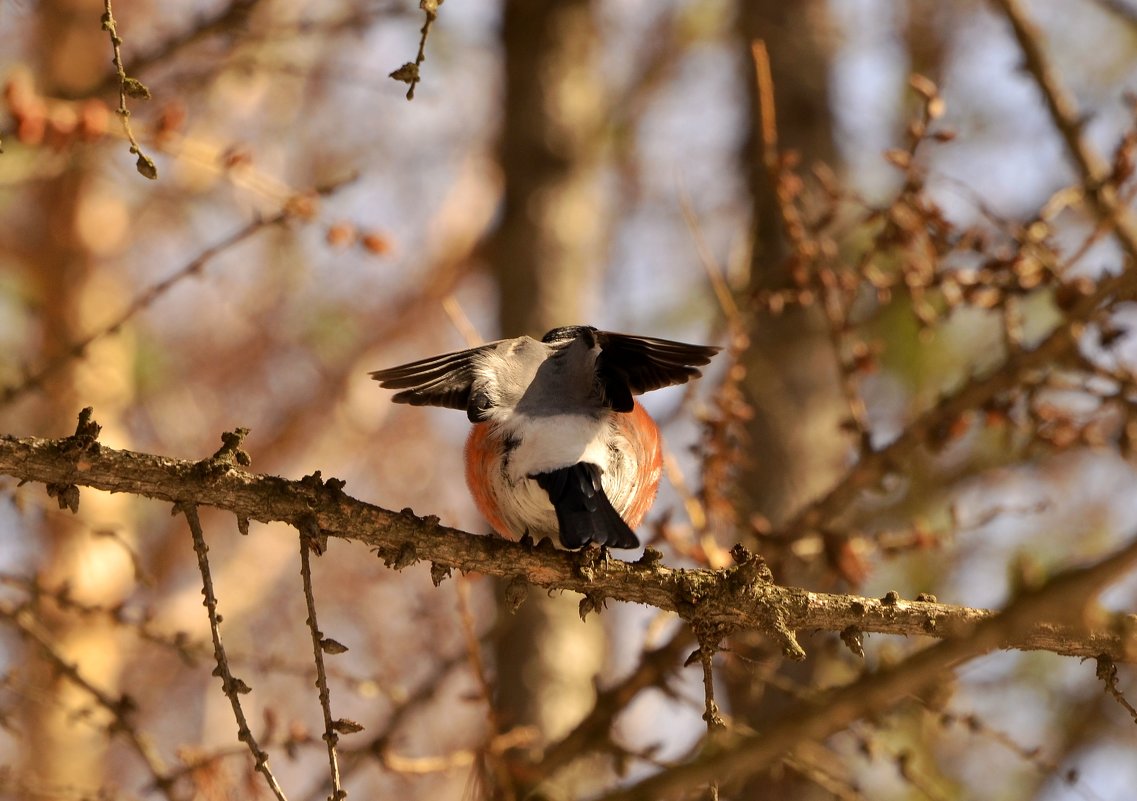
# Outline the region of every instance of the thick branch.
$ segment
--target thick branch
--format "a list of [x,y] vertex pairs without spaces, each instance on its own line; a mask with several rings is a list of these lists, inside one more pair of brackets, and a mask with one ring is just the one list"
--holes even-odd
[[[447,567],[508,578],[519,577],[539,586],[583,593],[590,610],[609,598],[675,611],[688,620],[737,629],[762,629],[779,639],[789,654],[802,655],[791,633],[796,630],[842,631],[851,627],[863,632],[940,637],[969,636],[976,625],[994,615],[988,610],[888,597],[882,599],[811,592],[777,585],[763,578],[751,559],[725,570],[678,570],[661,566],[653,550],[637,563],[598,559],[594,551],[571,553],[543,547],[531,547],[492,536],[476,536],[439,525],[436,517],[416,518],[409,510],[394,512],[347,497],[331,480],[326,485],[316,475],[297,482],[238,470],[231,459],[219,457],[193,462],[110,448],[74,437],[57,440],[1,438],[0,443],[0,474],[51,485],[59,498],[75,498],[78,486],[139,495],[163,501],[212,506],[232,512],[241,520],[279,521],[307,529],[314,523],[325,534],[370,545],[396,570],[422,560],[434,563],[440,581]],[[1049,651],[1069,656],[1094,657],[1104,653],[1117,662],[1137,661],[1137,616],[1119,614],[1105,629],[1093,631],[1076,622],[1034,622],[1012,631],[991,647]]]

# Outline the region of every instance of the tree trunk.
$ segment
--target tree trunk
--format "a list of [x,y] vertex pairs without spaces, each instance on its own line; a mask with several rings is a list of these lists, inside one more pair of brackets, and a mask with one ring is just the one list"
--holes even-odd
[[[752,345],[746,356],[747,379],[743,389],[756,412],[749,427],[749,468],[740,483],[739,518],[745,520],[758,513],[776,526],[802,504],[822,493],[837,478],[849,445],[839,430],[842,408],[836,363],[819,308],[789,308],[782,315],[754,314],[749,333]],[[826,3],[821,0],[793,3],[749,0],[739,3],[739,37],[746,54],[742,79],[748,90],[751,127],[740,161],[747,173],[752,205],[753,258],[750,278],[751,290],[780,288],[789,282],[786,248],[774,189],[763,163],[758,100],[749,45],[758,38],[766,44],[775,92],[779,150],[799,152],[805,165],[817,161],[832,163],[835,155],[829,93],[829,53]],[[727,688],[733,715],[759,731],[794,699],[768,687],[749,669],[727,671]],[[791,772],[775,771],[757,775],[749,780],[737,797],[749,799],[813,799],[819,789]],[[778,583],[806,586],[817,582],[817,573],[767,553]],[[784,679],[807,686],[817,658],[815,649],[809,662],[783,664],[778,671]],[[758,645],[751,655],[766,661],[779,659],[777,646]]]
[[[506,3],[503,25],[506,89],[499,157],[505,178],[503,217],[488,247],[500,289],[500,328],[503,336],[540,335],[554,326],[587,322],[590,288],[596,285],[603,229],[597,170],[602,101],[595,75],[596,30],[588,1],[512,0]],[[515,614],[501,600],[496,655],[499,712],[504,726],[534,725],[546,743],[563,735],[587,713],[595,699],[594,680],[604,662],[605,632],[598,617],[581,622],[576,596],[552,596],[535,589]],[[605,771],[577,766],[564,770],[545,791],[572,798],[602,786]],[[524,797],[531,789],[521,776],[513,788],[497,788],[496,797]]]
[[[17,250],[29,290],[40,305],[43,330],[40,361],[47,362],[106,321],[129,293],[115,272],[98,268],[95,249],[108,240],[100,216],[119,199],[99,196],[90,165],[81,153],[61,172],[38,185]],[[92,707],[92,698],[67,679],[32,647],[27,647],[22,735],[24,776],[30,784],[60,791],[66,798],[78,792],[92,796],[105,780],[108,735],[98,725],[107,721],[101,712],[85,721],[80,711]],[[67,584],[75,601],[110,606],[122,599],[134,584],[133,568],[124,544],[132,543],[131,502],[125,495],[84,492],[79,515],[47,513],[37,575],[49,588]],[[133,393],[129,330],[97,341],[68,367],[57,372],[30,410],[37,418],[34,428],[55,434],[70,433],[80,407],[93,405],[107,439],[121,446],[131,444],[118,422]],[[111,44],[99,25],[101,3],[45,2],[41,4],[36,35],[45,85],[39,88],[47,95],[80,93],[102,78],[110,60]],[[58,613],[45,601],[35,609],[51,636],[58,654],[80,669],[85,679],[116,698],[125,657],[118,641],[120,630],[105,620]],[[103,530],[114,531],[115,539],[96,535]],[[125,146],[114,155],[128,159]]]

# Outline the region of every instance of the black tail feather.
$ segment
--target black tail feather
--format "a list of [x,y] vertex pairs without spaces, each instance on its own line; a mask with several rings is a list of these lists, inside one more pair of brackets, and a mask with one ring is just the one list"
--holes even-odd
[[556,512],[562,546],[575,550],[593,542],[613,548],[635,548],[639,546],[638,538],[612,506],[602,487],[600,468],[593,464],[581,462],[567,467],[531,476],[547,493]]

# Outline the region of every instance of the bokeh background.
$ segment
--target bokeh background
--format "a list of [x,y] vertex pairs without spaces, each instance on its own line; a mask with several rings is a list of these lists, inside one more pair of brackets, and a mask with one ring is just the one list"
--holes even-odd
[[[118,90],[98,1],[0,0],[0,354],[0,434],[63,437],[83,406],[92,406],[107,445],[191,460],[212,454],[222,432],[245,425],[252,470],[297,478],[317,470],[345,480],[352,496],[484,533],[462,480],[463,414],[393,406],[366,372],[489,339],[573,324],[730,346],[696,386],[657,392],[644,401],[665,428],[669,477],[645,531],[672,565],[718,566],[736,540],[766,555],[780,581],[828,591],[934,593],[945,603],[1000,607],[1024,582],[1105,553],[1137,528],[1137,483],[1123,446],[1127,409],[1108,408],[1090,378],[1057,370],[1016,403],[1019,426],[973,426],[904,466],[839,520],[848,548],[835,558],[824,536],[765,537],[838,479],[858,454],[840,378],[855,340],[872,352],[853,382],[868,442],[882,447],[939,397],[1002,362],[1009,313],[1029,348],[1059,321],[1052,282],[1122,270],[1120,254],[1088,214],[1059,191],[1078,182],[1005,21],[984,2],[915,0],[448,1],[430,28],[413,101],[388,73],[414,59],[425,15],[412,2],[116,2],[113,9],[127,72],[147,85],[151,99],[128,99],[134,131],[160,178],[141,177],[117,119]],[[481,749],[513,724],[534,724],[533,750],[563,734],[605,684],[635,667],[644,648],[666,641],[676,621],[617,603],[584,627],[571,600],[532,598],[515,617],[499,613],[493,582],[472,576],[433,587],[422,565],[396,574],[358,546],[335,542],[315,564],[322,628],[352,650],[334,660],[333,708],[368,727],[345,740],[347,787],[353,797],[458,798],[500,794]],[[95,685],[134,697],[137,721],[170,765],[193,765],[180,790],[204,798],[264,797],[211,668],[196,565],[185,521],[157,502],[84,491],[78,515],[60,511],[39,487],[0,483],[0,580],[8,608],[27,608]],[[1047,654],[998,653],[966,665],[939,687],[790,758],[782,768],[726,793],[739,798],[1125,799],[1137,784],[1134,721],[1095,682],[1093,665]],[[798,152],[805,214],[834,243],[830,261],[902,275],[911,251],[876,247],[873,210],[893,207],[911,174],[885,151],[906,148],[929,103],[908,81],[919,72],[943,112],[928,122],[944,135],[916,149],[922,196],[937,205],[954,236],[982,230],[992,244],[934,253],[933,271],[971,269],[1022,243],[1021,228],[1046,209],[1047,281],[985,307],[981,300],[926,313],[906,290],[859,301],[837,340],[814,303],[772,314],[768,293],[796,284],[759,141],[752,39],[769,48],[782,149]],[[205,514],[227,645],[254,692],[246,702],[291,799],[327,796],[294,531],[254,524],[244,537],[226,515]],[[138,757],[105,730],[105,716],[7,624],[0,632],[0,786],[10,798],[159,797]],[[1039,0],[1027,4],[1059,72],[1085,111],[1085,138],[1109,155],[1134,122],[1126,92],[1137,89],[1137,8],[1122,0]],[[828,633],[803,640],[811,662],[788,671],[761,638],[740,637],[718,660],[723,714],[751,728],[813,689],[846,682],[923,644],[869,636],[863,663]],[[617,722],[632,779],[688,752],[704,733],[701,673],[695,665],[639,696]],[[578,798],[621,780],[610,758],[562,776],[558,792]],[[1122,332],[1110,353],[1085,349],[1129,375],[1134,349]],[[487,667],[496,719],[471,658],[470,633]],[[1132,581],[1104,597],[1110,608],[1133,609]]]

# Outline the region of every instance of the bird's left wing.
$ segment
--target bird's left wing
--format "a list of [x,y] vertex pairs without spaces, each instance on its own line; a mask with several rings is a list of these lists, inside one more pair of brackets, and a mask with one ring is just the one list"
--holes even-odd
[[633,409],[632,396],[667,386],[684,383],[702,374],[698,367],[707,364],[721,348],[714,346],[695,345],[662,339],[602,331],[594,333],[601,350],[597,360],[597,373],[604,386],[609,405],[616,411],[627,412]]

